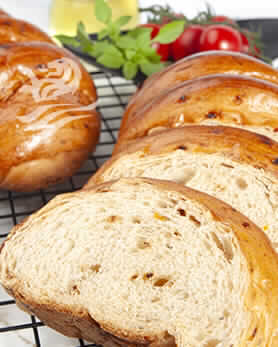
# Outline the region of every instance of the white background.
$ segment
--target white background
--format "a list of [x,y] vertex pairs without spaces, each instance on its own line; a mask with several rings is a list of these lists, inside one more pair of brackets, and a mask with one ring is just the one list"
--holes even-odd
[[[160,4],[170,3],[177,11],[181,11],[190,17],[194,15],[199,11],[205,8],[205,3],[208,2],[215,9],[218,14],[224,14],[229,15],[235,18],[241,18],[278,17],[278,0],[265,0],[261,1],[257,0],[197,0],[140,0],[140,6],[148,6],[155,3]],[[48,13],[51,0],[0,0],[0,6],[7,10],[13,15],[31,22],[46,30],[48,29]]]

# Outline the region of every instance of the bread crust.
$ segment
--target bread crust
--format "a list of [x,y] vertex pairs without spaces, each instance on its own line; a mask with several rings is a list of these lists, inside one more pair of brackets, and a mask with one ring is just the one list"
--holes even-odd
[[171,65],[162,71],[155,74],[148,78],[132,97],[124,113],[121,127],[120,134],[132,124],[133,119],[137,113],[157,96],[161,93],[183,82],[204,76],[215,74],[230,74],[256,78],[268,81],[278,85],[278,71],[269,65],[255,58],[240,53],[232,52],[211,51],[192,55],[181,60]]
[[145,137],[141,139],[135,140],[119,153],[113,156],[92,176],[83,189],[105,182],[104,175],[118,160],[126,155],[138,152],[138,155],[145,157],[152,155],[167,153],[180,149],[188,152],[199,153],[220,153],[236,162],[243,164],[247,164],[270,173],[278,179],[278,143],[265,136],[238,128],[221,126],[208,126],[201,125],[197,126],[190,126],[174,129],[170,129],[160,134],[156,134]]
[[26,42],[35,41],[46,42],[54,44],[54,41],[43,31],[36,26],[23,20],[14,18],[10,16],[5,12],[1,10],[0,13],[0,44]]
[[[249,271],[249,284],[245,302],[245,308],[251,316],[250,324],[238,347],[256,347],[262,343],[266,347],[272,347],[277,345],[278,341],[277,331],[278,327],[278,318],[277,314],[278,304],[277,300],[278,290],[278,279],[276,274],[278,267],[278,257],[272,248],[269,241],[261,230],[245,217],[223,202],[205,194],[185,187],[172,182],[150,179],[137,178],[133,179],[123,179],[92,187],[86,191],[74,193],[81,194],[94,194],[98,192],[119,191],[129,188],[133,185],[145,185],[147,189],[155,189],[179,194],[181,199],[186,198],[198,203],[210,212],[214,219],[224,224],[232,230],[239,243],[242,252],[246,260]],[[19,282],[9,288],[2,279],[2,283],[8,292],[16,298],[17,302],[27,310],[35,314],[55,329],[69,336],[81,338],[104,344],[104,346],[162,346],[158,338],[153,336],[145,337],[145,342],[130,333],[127,344],[123,342],[127,339],[127,335],[123,334],[122,330],[115,327],[113,329],[109,326],[109,322],[101,322],[95,323],[89,316],[85,308],[63,307],[54,302],[34,302],[31,296],[27,297]],[[15,227],[4,244],[2,251],[15,233],[23,232],[25,222],[19,227]],[[65,195],[61,195],[52,202],[51,208],[57,207],[62,203]],[[48,211],[48,206],[30,218],[35,218],[38,213],[41,218]],[[173,340],[170,338],[168,346],[173,346]],[[117,336],[116,340],[106,333]],[[105,342],[101,326],[105,331]],[[67,194],[66,199],[71,196]]]
[[203,77],[182,83],[156,97],[151,103],[140,109],[132,119],[132,124],[126,123],[127,127],[123,128],[114,151],[115,154],[124,142],[128,142],[137,138],[146,136],[150,130],[156,127],[173,128],[193,124],[198,124],[205,121],[213,121],[225,125],[252,126],[271,127],[273,130],[278,129],[278,86],[261,80],[239,76],[219,74]]
[[[90,106],[97,100],[96,89],[90,76],[78,60],[68,51],[53,45],[45,43],[23,43],[1,46],[0,65],[0,144],[1,148],[0,159],[0,188],[21,191],[30,191],[46,187],[70,177],[82,164],[94,149],[98,141],[100,129],[100,120],[95,108]],[[66,75],[72,68],[68,62],[72,62],[80,74],[78,79],[68,87],[62,84],[62,75]],[[47,87],[39,83],[44,80],[55,87],[48,94]],[[57,96],[53,97],[50,96],[58,90]]]

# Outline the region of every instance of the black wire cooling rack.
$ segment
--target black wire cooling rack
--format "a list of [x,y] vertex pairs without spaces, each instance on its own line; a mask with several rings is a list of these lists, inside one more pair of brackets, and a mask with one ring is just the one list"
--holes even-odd
[[[48,189],[29,193],[17,193],[0,191],[0,244],[2,243],[13,226],[32,213],[39,209],[51,199],[58,194],[77,190],[81,188],[101,165],[109,158],[116,140],[122,116],[123,111],[130,97],[135,91],[136,87],[133,83],[117,77],[98,71],[93,71],[91,74],[97,88],[99,99],[97,108],[102,117],[102,124],[100,140],[96,150],[82,168],[73,177],[62,184],[57,185]],[[34,316],[30,316],[18,309],[13,300],[0,288],[0,347],[94,347],[97,345],[80,340],[66,338],[47,327]]]

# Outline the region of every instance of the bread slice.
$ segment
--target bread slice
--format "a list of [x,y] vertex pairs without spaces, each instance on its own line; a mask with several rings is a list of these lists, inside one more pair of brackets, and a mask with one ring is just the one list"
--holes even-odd
[[0,254],[0,280],[9,293],[15,297],[20,306],[35,314],[48,325],[69,336],[80,337],[109,346],[198,346],[202,347],[239,346],[276,346],[278,342],[278,276],[278,258],[265,235],[245,217],[224,203],[204,194],[171,182],[136,178],[111,182],[82,191],[58,196],[43,208],[13,230],[4,244]]
[[120,133],[127,127],[131,125],[134,117],[137,113],[157,96],[161,93],[183,82],[203,76],[215,74],[230,74],[256,78],[268,81],[278,85],[278,71],[269,65],[260,60],[241,53],[233,52],[209,51],[195,54],[178,61],[174,64],[169,65],[166,69],[153,75],[146,80],[142,86],[134,95],[131,99],[124,113]]
[[169,130],[160,134],[149,136],[129,146],[128,150],[112,157],[91,179],[85,188],[90,186],[122,177],[134,177],[139,176],[171,180],[205,192],[225,201],[248,217],[266,232],[278,251],[278,144],[270,139],[261,135],[233,127],[188,126],[182,128]]
[[263,134],[277,140],[278,136],[278,86],[258,79],[239,76],[227,75],[222,74],[203,77],[186,82],[166,91],[155,98],[148,104],[144,107],[141,107],[133,118],[131,123],[127,123],[120,133],[114,153],[120,151],[128,142],[137,138],[146,136],[156,131],[161,131],[167,129],[196,124],[216,124],[240,127]]

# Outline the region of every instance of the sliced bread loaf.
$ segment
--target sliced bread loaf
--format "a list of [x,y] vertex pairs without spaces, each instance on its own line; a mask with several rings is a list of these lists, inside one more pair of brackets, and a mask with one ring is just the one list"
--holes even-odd
[[237,128],[217,126],[188,126],[182,128],[169,130],[160,134],[152,135],[137,141],[126,150],[108,160],[100,170],[88,182],[87,187],[122,177],[134,177],[139,176],[171,180],[205,192],[225,201],[248,217],[266,232],[278,251],[278,144],[267,137]]
[[156,131],[161,131],[170,128],[174,128],[192,124],[218,124],[235,126],[243,128],[263,134],[277,140],[278,138],[278,86],[261,80],[239,76],[225,75],[211,75],[183,83],[161,94],[143,108],[140,108],[131,123],[127,123],[122,129],[114,153],[122,149],[124,145],[130,141],[140,137],[143,137]]
[[146,80],[142,86],[134,95],[131,99],[124,113],[122,124],[121,131],[127,126],[131,124],[134,116],[139,111],[148,103],[161,93],[181,83],[198,77],[216,74],[230,74],[256,78],[268,81],[278,85],[278,71],[262,61],[241,53],[233,52],[210,51],[192,55],[170,65],[164,70],[153,75]]
[[79,192],[58,196],[42,209],[13,230],[2,247],[0,255],[0,281],[10,294],[15,297],[20,306],[35,314],[48,325],[69,336],[81,337],[107,346],[174,346],[207,347],[234,346],[241,347],[276,346],[278,342],[278,276],[278,259],[265,235],[245,217],[227,205],[207,195],[170,182],[145,179],[122,179]]

